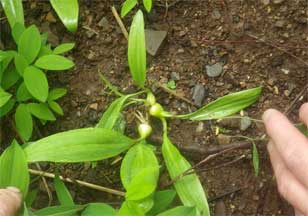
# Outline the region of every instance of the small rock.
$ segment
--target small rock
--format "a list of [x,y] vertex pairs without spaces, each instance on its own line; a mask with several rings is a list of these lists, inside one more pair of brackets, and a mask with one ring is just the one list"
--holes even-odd
[[283,28],[285,23],[285,21],[283,20],[278,20],[277,22],[276,20],[275,27],[279,28]]
[[276,78],[269,78],[267,82],[270,86],[273,86],[277,80]]
[[197,106],[201,106],[204,98],[205,96],[205,89],[203,85],[199,84],[198,84],[194,87],[193,91],[193,95],[192,98]]
[[282,68],[281,71],[286,75],[288,75],[290,71],[287,69]]
[[219,19],[221,18],[221,14],[219,10],[218,9],[214,9],[212,15],[213,18],[218,20]]
[[88,56],[86,57],[90,60],[93,60],[95,56],[95,53],[91,50],[90,49]]
[[227,209],[225,203],[224,204],[223,200],[220,200],[216,203],[215,208],[215,216],[227,216]]
[[179,73],[175,72],[172,72],[170,77],[172,81],[173,80],[176,81],[180,80],[180,76]]
[[112,41],[112,37],[111,36],[107,36],[104,40],[105,45],[106,44],[110,44]]
[[104,30],[108,30],[110,27],[109,23],[106,17],[104,17],[98,22],[98,26],[103,28]]
[[157,53],[159,49],[159,48],[165,39],[167,35],[167,31],[158,31],[146,29],[145,31],[146,45],[147,52],[153,56],[155,56]]
[[199,133],[203,131],[204,129],[204,124],[201,120],[198,124],[197,129],[196,127],[196,132]]
[[225,118],[218,122],[220,126],[228,128],[239,128],[240,126],[240,119],[238,118]]
[[209,77],[218,77],[223,71],[223,66],[222,64],[218,62],[219,63],[217,63],[213,65],[206,65],[206,72]]
[[90,30],[88,30],[87,29],[86,34],[88,38],[92,38],[95,34],[96,33]]
[[288,90],[284,90],[284,95],[287,97],[291,96],[290,95],[290,91]]
[[276,4],[280,4],[284,2],[284,0],[274,0],[273,3]]
[[182,37],[186,35],[186,32],[184,31],[180,31],[179,34],[180,37]]
[[178,49],[177,52],[181,54],[182,53],[184,53],[184,49],[182,48]]
[[49,12],[48,12],[46,16],[46,20],[51,23],[56,23],[57,21],[53,15],[51,11]]
[[225,145],[230,143],[231,141],[231,137],[223,134],[219,134],[217,137],[217,142],[221,145]]
[[98,106],[98,103],[92,103],[92,105],[91,103],[89,107],[94,110],[97,110]]
[[279,95],[279,90],[277,86],[274,86],[274,94]]
[[247,117],[245,117],[241,119],[240,124],[240,130],[243,131],[247,130],[251,125],[252,123],[251,119]]
[[261,0],[264,5],[268,5],[270,2],[270,0]]

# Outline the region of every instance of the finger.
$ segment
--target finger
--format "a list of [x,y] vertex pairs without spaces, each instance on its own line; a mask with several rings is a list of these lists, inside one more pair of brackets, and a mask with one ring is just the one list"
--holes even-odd
[[302,122],[305,123],[305,124],[308,128],[308,103],[304,103],[301,107],[299,112],[299,116]]
[[305,215],[308,215],[308,206],[307,206],[305,201],[303,200],[308,200],[308,192],[306,189],[295,177],[288,169],[278,152],[275,145],[271,142],[268,145],[268,150],[272,164],[275,175],[277,180],[278,190],[281,195],[296,209],[299,211],[297,212],[301,212]]
[[308,187],[308,151],[308,141],[306,137],[293,126],[285,116],[276,110],[271,109],[264,112],[263,118],[266,128],[268,134],[272,139],[275,146],[289,170],[291,170],[294,174],[304,185]]
[[20,207],[21,203],[21,195],[19,191],[16,191],[16,187],[15,189],[10,188],[8,189],[0,189],[0,216],[11,216],[16,215],[17,212]]
[[304,214],[299,211],[300,210],[295,209],[295,216],[306,216]]

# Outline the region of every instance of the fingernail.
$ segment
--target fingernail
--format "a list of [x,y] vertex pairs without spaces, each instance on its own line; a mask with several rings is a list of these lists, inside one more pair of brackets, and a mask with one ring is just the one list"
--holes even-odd
[[269,109],[265,111],[262,117],[263,121],[266,121],[264,122],[268,121],[273,114],[274,113],[277,111],[273,109]]
[[18,188],[11,186],[5,188],[11,191],[16,193],[20,193],[20,190]]

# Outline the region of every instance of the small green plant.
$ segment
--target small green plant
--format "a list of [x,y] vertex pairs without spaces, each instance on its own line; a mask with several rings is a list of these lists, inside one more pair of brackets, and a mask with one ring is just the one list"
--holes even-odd
[[[69,31],[74,32],[77,30],[78,25],[79,7],[78,0],[50,0],[50,3],[65,26]],[[23,9],[22,0],[0,0],[1,3],[9,23],[12,29],[14,27],[16,23],[18,23],[24,26],[24,13]]]
[[[122,6],[121,11],[121,16],[122,18],[126,16],[138,3],[138,0],[125,0]],[[143,5],[147,12],[150,12],[152,7],[152,0],[141,0],[143,1]]]
[[[105,203],[92,203],[85,205],[76,205],[65,186],[57,174],[54,183],[60,205],[45,208],[34,212],[33,215],[73,215],[80,211],[82,216],[107,214],[111,216],[165,216],[174,215],[209,216],[210,212],[206,194],[196,173],[192,172],[186,175],[182,174],[193,168],[168,137],[168,129],[167,120],[176,119],[199,121],[224,118],[237,112],[254,103],[260,95],[262,88],[258,87],[230,94],[220,98],[191,113],[180,115],[166,111],[156,100],[155,96],[146,86],[146,57],[143,14],[139,10],[133,20],[130,31],[128,45],[128,62],[133,81],[140,88],[139,92],[126,95],[122,93],[102,76],[102,79],[111,90],[120,97],[111,103],[102,116],[96,127],[72,130],[55,134],[27,144],[21,147],[14,141],[0,157],[0,187],[11,185],[20,188],[26,198],[29,185],[29,174],[27,168],[27,163],[31,163],[45,161],[59,163],[71,163],[89,161],[97,161],[113,157],[122,153],[126,152],[120,167],[120,177],[125,193],[121,194],[125,199],[118,211]],[[119,129],[119,123],[123,117],[121,112],[124,108],[138,104],[138,110],[135,114],[138,120],[136,130],[140,134],[135,139],[125,135],[123,130]],[[151,135],[152,129],[149,116],[156,118],[161,121],[163,130],[163,139],[162,146],[154,146],[146,140]],[[159,177],[162,166],[165,166],[169,174],[172,185],[168,190],[157,191]],[[170,208],[176,195],[182,200],[180,206]],[[156,152],[162,151],[163,164],[160,164]],[[29,209],[25,207],[24,212],[29,213]],[[17,168],[19,172],[11,172]],[[40,95],[40,99],[47,97]],[[4,94],[4,98],[9,97]]]
[[20,136],[24,141],[28,141],[32,137],[33,118],[38,118],[43,125],[48,121],[54,121],[56,118],[53,112],[59,115],[63,115],[62,107],[55,101],[66,94],[66,90],[62,88],[58,88],[49,90],[49,86],[47,76],[51,71],[66,70],[72,68],[75,64],[70,60],[60,54],[70,50],[74,47],[73,43],[62,44],[52,50],[50,44],[47,44],[47,34],[41,34],[35,25],[33,25],[25,29],[22,24],[16,23],[12,30],[12,34],[17,46],[17,50],[0,51],[0,118],[8,114],[16,108],[14,116],[16,128]]
[[165,85],[166,87],[172,90],[176,89],[176,84],[174,80],[172,80],[168,81]]

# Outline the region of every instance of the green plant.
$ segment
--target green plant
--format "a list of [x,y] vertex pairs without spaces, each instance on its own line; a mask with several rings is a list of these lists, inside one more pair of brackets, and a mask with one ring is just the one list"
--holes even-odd
[[[0,175],[0,187],[9,185],[19,187],[23,192],[24,197],[27,197],[27,189],[29,185],[29,175],[27,169],[27,163],[46,161],[58,163],[69,163],[89,161],[97,161],[113,157],[122,153],[126,152],[121,164],[120,175],[122,184],[126,192],[123,194],[125,199],[118,211],[103,203],[92,203],[85,205],[76,205],[65,186],[56,174],[54,182],[57,195],[61,205],[44,208],[32,214],[37,215],[73,215],[80,211],[82,216],[93,215],[100,215],[107,212],[111,215],[126,216],[182,215],[201,216],[206,216],[210,215],[206,194],[196,173],[192,171],[186,175],[181,175],[193,168],[168,137],[168,131],[167,120],[178,118],[183,120],[200,121],[214,119],[220,119],[235,113],[254,103],[263,89],[259,87],[227,95],[212,102],[192,113],[178,115],[167,111],[157,102],[155,96],[146,86],[146,60],[143,13],[139,10],[134,18],[130,31],[128,46],[128,60],[132,79],[142,91],[127,95],[120,92],[102,75],[102,79],[106,84],[119,98],[113,101],[104,113],[98,124],[93,128],[77,129],[60,133],[26,144],[21,147],[15,142],[3,153],[0,159],[0,172],[5,174]],[[131,138],[125,135],[120,126],[123,116],[121,112],[124,108],[137,104],[139,109],[135,114],[139,122],[137,129],[140,135],[136,138]],[[161,147],[152,145],[146,140],[152,131],[149,115],[160,120],[163,126],[163,142]],[[167,169],[174,188],[161,191],[157,191],[157,186],[162,164],[160,164],[156,154],[159,149],[162,153],[164,165]],[[177,193],[183,205],[169,209]],[[20,172],[16,173],[10,171],[15,167],[19,167]],[[9,96],[4,93],[1,97],[8,101]],[[41,100],[46,97],[39,94]],[[30,211],[25,208],[25,212]]]
[[48,35],[40,33],[36,26],[33,25],[25,29],[21,24],[16,23],[12,30],[12,34],[17,46],[17,50],[0,51],[0,118],[9,114],[16,108],[14,117],[16,128],[20,136],[23,140],[27,141],[32,137],[33,118],[37,118],[44,124],[48,121],[53,121],[56,119],[54,113],[63,115],[62,107],[55,101],[66,94],[66,90],[62,88],[58,88],[50,90],[47,77],[47,72],[52,71],[65,70],[73,67],[75,63],[60,54],[68,51],[74,47],[74,43],[62,44],[52,50],[50,44],[46,43]]
[[[79,7],[78,0],[50,0],[50,3],[65,26],[70,32],[75,32],[77,29],[78,25]],[[18,23],[24,26],[24,15],[22,3],[22,0],[0,0],[5,13],[9,23],[12,29],[14,27],[16,23]]]
[[176,89],[176,84],[174,80],[172,80],[168,81],[165,85],[166,87],[172,90]]
[[[121,17],[125,17],[138,3],[138,0],[125,0],[123,4],[122,3],[121,13]],[[141,0],[143,1],[143,5],[147,12],[150,12],[152,7],[152,0]]]

